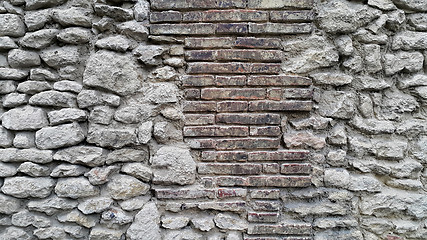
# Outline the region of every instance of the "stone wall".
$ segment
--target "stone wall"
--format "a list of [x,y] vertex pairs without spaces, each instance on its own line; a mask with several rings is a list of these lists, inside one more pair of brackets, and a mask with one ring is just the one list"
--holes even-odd
[[427,239],[427,111],[427,2],[423,0],[169,0],[7,0],[0,3],[0,239],[183,240],[310,240],[374,240]]

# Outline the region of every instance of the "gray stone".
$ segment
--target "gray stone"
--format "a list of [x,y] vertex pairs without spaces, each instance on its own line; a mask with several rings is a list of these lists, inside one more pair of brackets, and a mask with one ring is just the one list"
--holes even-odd
[[186,229],[182,230],[178,230],[168,231],[165,235],[165,239],[189,239],[194,240],[199,239],[203,239],[203,236],[195,231],[191,229]]
[[427,87],[425,86],[421,86],[423,87],[419,87],[415,88],[415,93],[423,99],[427,99]]
[[120,207],[124,210],[127,211],[132,211],[140,209],[144,208],[142,207],[152,198],[149,196],[140,196],[119,202]]
[[177,102],[178,100],[179,90],[175,84],[171,83],[151,83],[146,85],[142,88],[141,92],[145,93],[145,98],[149,101],[156,104],[173,103]]
[[62,42],[70,44],[82,44],[90,42],[91,34],[90,30],[85,29],[83,28],[73,27],[71,28],[67,28],[63,30],[57,35],[57,39]]
[[110,153],[107,157],[106,162],[108,165],[119,162],[138,162],[147,163],[149,158],[149,153],[145,150],[139,150],[128,148],[123,148],[121,149],[115,150]]
[[382,10],[392,10],[396,9],[396,6],[394,5],[392,0],[368,0],[368,5],[376,7]]
[[51,221],[46,217],[37,214],[31,213],[27,210],[23,210],[19,212],[12,215],[12,224],[16,226],[22,227],[26,227],[31,225],[37,228],[46,227],[50,226],[51,225]]
[[0,177],[4,178],[5,177],[9,177],[14,176],[17,172],[17,167],[11,164],[5,163],[0,162]]
[[16,89],[16,85],[15,87],[14,81],[0,81],[0,94],[6,94],[14,92]]
[[0,67],[5,68],[9,67],[8,60],[7,62],[7,57],[4,55],[0,55]]
[[148,28],[143,25],[135,21],[128,21],[130,22],[125,22],[118,25],[117,26],[118,31],[122,34],[131,38],[132,38],[137,41],[146,41],[149,34]]
[[298,120],[290,120],[290,123],[298,130],[306,128],[321,129],[326,129],[332,120],[331,118],[325,118],[318,116],[311,116],[311,117],[307,119]]
[[20,83],[17,87],[17,91],[20,92],[28,94],[35,94],[43,91],[50,90],[52,89],[51,85],[47,82],[39,81],[27,81]]
[[[377,44],[383,45],[387,43],[388,41],[388,36],[385,34],[373,34],[372,32],[365,29],[359,29],[354,35],[355,39],[360,42],[362,43]],[[369,49],[367,52],[365,49],[365,55],[368,55],[369,57]],[[376,55],[380,54],[379,53],[379,48],[376,53]],[[378,58],[377,56],[375,57]]]
[[67,92],[80,93],[83,88],[83,87],[80,83],[72,81],[66,80],[62,80],[64,81],[55,82],[53,86],[54,90]]
[[351,125],[362,132],[370,134],[387,134],[394,133],[394,132],[396,128],[393,123],[394,122],[372,119],[365,119],[355,116],[350,122]]
[[322,97],[319,103],[319,114],[323,116],[343,119],[348,119],[352,117],[354,113],[354,104],[355,98],[354,94],[350,92],[338,91],[325,91],[322,93]]
[[44,163],[48,163],[52,161],[52,151],[48,150],[28,149],[20,149],[8,148],[6,149],[0,149],[0,161],[3,162],[28,162],[26,161],[32,162],[44,164]]
[[196,164],[190,154],[188,149],[170,146],[166,146],[159,149],[156,153],[152,159],[152,168],[154,177],[153,182],[155,183],[170,184],[174,184],[185,185],[194,183],[195,179]]
[[352,175],[350,178],[350,182],[348,188],[349,190],[354,191],[359,191],[376,192],[380,192],[382,189],[382,185],[378,179],[371,175]]
[[412,10],[419,11],[423,11],[423,12],[427,11],[427,5],[421,0],[393,0],[393,1],[398,7],[405,8]]
[[214,221],[217,227],[221,229],[232,230],[241,230],[239,231],[246,230],[248,227],[248,223],[240,218],[239,215],[235,214],[229,214],[219,213],[214,217]]
[[47,117],[45,113],[42,109],[29,106],[24,106],[26,107],[12,109],[4,113],[2,117],[2,124],[6,129],[13,130],[37,130],[44,127],[48,125]]
[[164,64],[174,67],[181,67],[185,66],[185,62],[184,59],[178,57],[174,57],[172,58],[168,58],[164,60]]
[[331,187],[346,188],[349,186],[350,182],[350,175],[347,170],[343,169],[335,168],[331,168],[329,169],[325,169],[324,176],[324,182],[326,187]]
[[3,214],[10,215],[22,209],[21,206],[21,201],[15,198],[8,196],[4,195],[0,193],[0,213]]
[[331,239],[338,240],[362,240],[369,239],[364,237],[368,234],[362,234],[362,232],[358,230],[337,230],[331,231],[333,230],[326,230],[328,231],[320,232],[316,233],[314,240],[327,240]]
[[406,190],[419,190],[423,188],[423,185],[421,181],[420,180],[406,179],[390,179],[385,183],[389,186]]
[[139,143],[146,144],[151,140],[153,128],[153,122],[151,121],[146,121],[148,122],[141,123],[138,127],[136,131],[137,131],[137,138]]
[[84,78],[83,77],[84,68],[75,66],[65,66],[58,69],[58,72],[60,79],[75,81],[82,82],[80,81]]
[[76,177],[78,178],[73,178],[59,179],[57,184],[55,188],[55,193],[60,197],[66,197],[75,199],[79,198],[90,197],[98,195],[100,191],[97,187],[92,186],[88,180],[86,178],[82,177]]
[[25,68],[37,66],[41,64],[40,58],[38,54],[36,52],[17,49],[13,49],[9,51],[8,56],[8,61],[10,66],[14,68]]
[[161,56],[165,53],[167,49],[164,47],[156,45],[141,45],[134,49],[133,53],[138,59],[140,61],[144,64],[150,66],[156,66],[161,64],[162,60]]
[[0,50],[5,50],[14,49],[18,48],[18,45],[14,42],[12,38],[8,37],[0,37]]
[[115,51],[124,52],[132,48],[132,42],[124,36],[119,35],[117,36],[113,36],[100,39],[96,41],[95,46],[99,48],[104,49]]
[[59,23],[63,26],[74,26],[91,27],[92,23],[91,13],[92,12],[87,9],[78,7],[70,7],[72,8],[61,9],[57,9],[53,10],[52,17],[55,21]]
[[366,44],[368,45],[364,45],[364,52],[365,56],[364,59],[365,67],[366,71],[370,73],[374,73],[382,70],[381,59],[381,50],[379,45],[375,44]]
[[6,95],[3,97],[3,107],[7,108],[11,108],[27,104],[28,103],[28,99],[27,95],[23,94],[15,93],[11,93]]
[[151,240],[156,240],[161,239],[159,223],[160,223],[160,216],[157,208],[155,202],[148,202],[143,208],[143,209],[138,212],[133,222],[126,232],[126,237],[130,240],[138,240],[142,239]]
[[393,37],[392,48],[394,50],[420,50],[427,49],[427,33],[423,32],[406,31],[402,31],[397,34]]
[[363,137],[349,137],[349,139],[348,140],[350,149],[355,155],[359,157],[364,155],[369,152],[372,152],[373,147],[370,139]]
[[95,4],[94,9],[95,13],[100,16],[104,16],[109,17],[116,20],[117,21],[121,22],[131,20],[133,19],[133,12],[131,9],[127,9],[119,7],[106,5],[102,4]]
[[372,8],[362,4],[348,1],[333,0],[320,4],[319,8],[319,12],[317,17],[319,22],[319,26],[327,32],[330,33],[349,33],[354,31],[370,22],[381,14],[381,11]]
[[111,227],[112,229],[115,224],[122,225],[130,223],[133,221],[133,215],[124,211],[119,208],[113,207],[108,210],[103,212],[101,216],[101,223],[105,224],[110,227]]
[[329,164],[332,166],[338,167],[342,167],[347,166],[348,162],[346,158],[346,151],[342,150],[339,150],[335,151],[330,151],[328,154],[326,159],[328,164]]
[[44,29],[34,32],[28,33],[19,41],[20,45],[24,47],[38,49],[42,49],[47,47],[51,45],[55,39],[55,38],[59,31],[55,29]]
[[96,228],[92,228],[92,229],[89,236],[89,240],[121,240],[122,238],[123,232],[118,230],[115,230],[107,228],[99,227],[94,227]]
[[27,232],[20,228],[14,227],[7,227],[0,235],[0,239],[7,240],[31,240],[32,238]]
[[173,107],[167,107],[162,110],[161,109],[161,114],[166,118],[168,119],[177,121],[178,120],[182,120],[184,119],[184,115],[183,115],[182,111],[179,110]]
[[24,23],[20,17],[19,15],[11,14],[1,14],[0,17],[0,36],[20,37],[24,35],[25,33],[25,27]]
[[391,120],[399,119],[402,113],[407,112],[412,112],[418,108],[419,104],[416,99],[412,96],[395,90],[385,91],[383,93],[382,99],[378,99],[377,101],[382,101],[377,104],[381,106],[381,113],[384,118]]
[[405,159],[405,161],[403,161],[398,164],[392,165],[391,170],[390,176],[398,178],[408,178],[417,179],[421,174],[422,168],[422,164],[419,162],[415,160],[411,159]]
[[396,133],[401,134],[408,136],[416,136],[420,135],[425,132],[427,132],[427,121],[423,120],[422,120],[413,119],[402,122],[400,125],[397,126]]
[[415,72],[423,69],[424,56],[421,53],[417,52],[406,52],[400,51],[393,54],[385,54],[384,59],[384,67],[386,75],[392,75],[403,70],[407,71],[408,72]]
[[390,87],[390,84],[388,83],[383,79],[378,79],[368,76],[357,76],[355,79],[354,83],[353,81],[353,86],[358,90],[382,90]]
[[65,164],[60,164],[54,168],[50,174],[51,177],[75,177],[83,175],[88,171],[88,169],[84,167],[79,165]]
[[127,163],[122,166],[121,171],[127,174],[137,178],[145,182],[149,182],[151,180],[152,176],[152,172],[150,168],[144,164],[139,162],[140,163]]
[[150,117],[152,113],[148,110],[152,110],[151,109],[147,109],[142,106],[134,105],[129,105],[131,106],[126,106],[119,108],[116,112],[114,116],[114,119],[119,122],[126,123],[126,124],[139,123],[140,121],[144,121]]
[[75,225],[68,225],[63,227],[64,231],[70,235],[75,238],[81,239],[86,237],[89,236],[89,230],[83,227]]
[[104,147],[121,148],[125,146],[137,143],[137,139],[135,129],[130,127],[118,127],[106,126],[94,124],[90,124],[87,139],[87,143],[92,143],[98,146]]
[[388,18],[387,19],[386,28],[387,28],[393,31],[398,31],[401,27],[404,22],[405,22],[406,18],[406,16],[405,11],[401,10],[402,9],[397,9],[397,10],[390,12],[387,13]]
[[25,4],[26,10],[33,10],[43,8],[47,8],[57,6],[62,4],[66,2],[66,0],[25,0],[26,6]]
[[118,166],[109,166],[107,167],[97,167],[93,168],[88,172],[85,174],[84,175],[84,176],[88,177],[89,181],[92,185],[100,185],[105,183],[109,181],[110,179],[109,180],[110,175],[116,172],[120,169]]
[[89,118],[89,122],[91,123],[98,124],[106,125],[110,124],[113,118],[115,110],[112,108],[108,106],[95,106],[90,112]]
[[69,237],[66,233],[63,227],[49,227],[45,228],[39,228],[35,230],[34,230],[33,234],[39,239],[52,239],[57,240],[64,239],[68,240],[69,238]]
[[349,84],[353,81],[353,77],[349,75],[341,73],[335,72],[337,73],[324,72],[326,73],[319,73],[311,74],[310,77],[312,77],[317,84],[331,85],[335,86],[339,86]]
[[163,228],[170,229],[179,229],[183,228],[187,225],[190,220],[188,217],[182,216],[163,216],[161,220],[162,226]]
[[55,81],[58,79],[58,75],[54,72],[50,70],[46,69],[39,68],[35,68],[30,70],[30,78],[31,80],[42,81]]
[[15,69],[9,68],[0,68],[0,79],[9,80],[21,80],[27,77],[28,75],[28,71]]
[[348,210],[349,209],[345,206],[344,206],[339,203],[333,203],[329,201],[325,200],[325,201],[307,203],[303,203],[289,204],[284,206],[284,209],[288,211],[294,212],[301,216],[314,215],[346,215]]
[[46,127],[36,132],[36,139],[35,141],[38,148],[43,149],[54,149],[63,147],[70,146],[77,144],[81,142],[85,139],[85,134],[83,130],[78,123],[72,123],[70,124],[65,124],[52,127]]
[[106,189],[109,194],[113,199],[118,200],[124,200],[141,195],[147,194],[151,186],[140,181],[133,177],[125,175],[118,174],[112,176],[110,181],[107,184]]
[[423,74],[417,74],[411,77],[406,77],[399,79],[398,84],[399,88],[405,89],[410,87],[423,86],[427,86],[427,75]]
[[13,140],[13,146],[17,148],[34,148],[36,147],[35,142],[35,133],[33,132],[18,132],[15,134],[15,138]]
[[196,217],[191,219],[191,223],[193,224],[195,228],[199,229],[201,231],[205,231],[205,232],[209,231],[215,227],[215,222],[214,224],[213,218],[209,217]]
[[413,26],[416,30],[421,31],[427,31],[427,14],[425,13],[415,13],[413,14],[409,14],[408,16],[408,20],[409,24]]
[[25,162],[21,164],[17,170],[22,173],[23,173],[32,177],[38,177],[49,176],[50,172],[50,168],[46,166],[41,165],[30,162]]
[[136,21],[141,22],[145,20],[146,19],[148,19],[150,10],[150,4],[145,0],[138,0],[136,4],[134,6],[134,16]]
[[88,86],[105,88],[120,95],[127,95],[135,93],[140,86],[142,76],[138,73],[138,69],[135,61],[130,56],[102,50],[94,54],[88,59],[83,78],[83,83]]
[[91,228],[95,226],[98,220],[96,217],[92,216],[86,216],[77,210],[72,210],[71,212],[64,214],[60,215],[59,214],[57,218],[59,222],[70,222],[75,223],[79,225],[87,228]]
[[77,100],[79,108],[85,108],[92,107],[98,105],[107,105],[116,107],[120,105],[120,97],[113,94],[105,93],[99,91],[91,90],[83,90],[77,95]]
[[408,143],[405,141],[401,141],[394,139],[392,140],[378,140],[374,143],[374,147],[375,155],[379,158],[394,160],[396,160],[403,159],[408,146]]
[[83,213],[87,215],[87,214],[100,213],[104,211],[110,207],[113,203],[114,202],[112,199],[105,197],[94,197],[96,198],[91,198],[83,200],[78,206],[78,209]]
[[64,47],[45,50],[43,50],[40,54],[40,56],[45,63],[49,66],[53,68],[57,68],[62,67],[69,65],[73,65],[79,63],[80,59],[80,55],[77,47],[71,46],[64,46]]
[[93,23],[93,28],[100,32],[113,31],[115,30],[115,26],[114,21],[113,19],[106,17],[104,17],[98,21]]
[[164,66],[164,67],[154,69],[150,74],[149,77],[151,80],[156,81],[162,82],[163,81],[171,81],[176,80],[176,79],[178,76],[178,74],[173,67],[168,66]]
[[43,178],[19,177],[12,177],[10,178],[6,178],[3,185],[1,189],[3,193],[19,198],[26,198],[30,197],[39,198],[44,198],[50,195],[52,190],[55,185],[55,181],[51,178],[47,178],[41,177]]
[[77,121],[78,122],[84,121],[87,119],[87,115],[85,111],[79,109],[73,108],[66,108],[60,110],[52,111],[48,113],[48,118],[51,125],[55,125],[65,123]]
[[[357,97],[359,98],[359,103],[357,106],[362,116],[366,118],[373,118],[374,116],[374,106],[373,101],[370,94],[361,94]],[[362,81],[358,82],[361,83]]]
[[165,144],[182,141],[183,137],[182,135],[182,131],[177,129],[172,123],[166,122],[157,122],[156,124],[155,122],[153,133],[156,140],[159,143]]
[[71,200],[64,198],[60,198],[54,195],[50,197],[45,199],[39,200],[33,200],[29,201],[27,205],[29,210],[33,211],[42,212],[50,216],[64,210],[70,210],[76,207],[77,207],[78,203],[77,201]]
[[50,21],[51,17],[51,10],[49,9],[43,9],[45,10],[33,11],[26,11],[25,14],[24,18],[25,24],[27,27],[29,31],[34,31],[43,28],[48,21]]
[[325,138],[316,136],[309,132],[301,132],[294,134],[290,133],[282,136],[285,143],[285,145],[289,148],[306,148],[310,147],[316,149],[321,149],[325,147],[326,143]]
[[6,129],[4,127],[0,126],[0,147],[6,148],[12,146],[13,141],[14,137],[14,134]]

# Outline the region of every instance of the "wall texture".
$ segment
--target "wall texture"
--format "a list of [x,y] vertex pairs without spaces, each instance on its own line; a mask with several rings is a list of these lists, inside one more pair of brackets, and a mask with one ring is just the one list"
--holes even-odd
[[427,239],[427,74],[427,0],[421,0],[150,0],[7,0],[0,3],[0,240],[54,239],[133,240],[379,240]]

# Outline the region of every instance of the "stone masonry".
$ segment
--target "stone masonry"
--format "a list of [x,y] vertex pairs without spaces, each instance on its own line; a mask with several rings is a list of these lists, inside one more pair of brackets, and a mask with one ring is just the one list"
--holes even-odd
[[0,240],[67,239],[112,240],[424,240],[427,236],[427,0],[2,0],[0,6]]

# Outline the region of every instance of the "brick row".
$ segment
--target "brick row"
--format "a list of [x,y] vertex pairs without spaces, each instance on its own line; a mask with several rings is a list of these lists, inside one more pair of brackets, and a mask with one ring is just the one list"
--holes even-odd
[[[312,107],[312,101],[302,100],[288,100],[278,101],[264,100],[262,101],[252,101],[248,102],[244,101],[222,101],[218,102],[210,101],[185,101],[183,104],[183,108],[184,112],[243,112],[248,111],[252,112],[267,111],[311,111]],[[251,100],[264,99],[269,97],[264,89],[252,89],[248,88],[244,89],[236,89],[219,88],[215,89],[202,89],[199,96],[185,94],[187,99],[220,100]]]
[[244,201],[234,201],[232,202],[207,202],[199,203],[197,204],[199,209],[204,210],[210,210],[225,211],[240,212],[244,212],[246,209],[246,202]]
[[[186,75],[181,78],[184,87],[194,87],[219,86],[242,86],[246,85],[251,86],[276,86],[274,87],[283,86],[309,86],[313,83],[310,78],[288,75],[269,75],[249,76],[249,77],[237,75],[238,76],[225,76],[203,75]],[[302,91],[307,90],[303,88],[291,88],[286,94],[286,98],[288,95],[290,96],[298,92],[303,95]]]
[[312,101],[300,101],[296,100],[290,101],[273,101],[265,100],[263,101],[255,101],[249,102],[249,111],[311,111],[312,109]]
[[307,174],[307,175],[311,173],[312,168],[310,164],[303,164],[297,163],[293,163],[291,164],[282,164],[281,167],[281,171],[280,169],[281,174],[292,175],[302,175]]
[[230,136],[249,136],[249,127],[243,126],[214,126],[210,125],[212,126],[198,126],[184,127],[183,134],[187,137],[198,137],[209,136],[213,137],[215,136],[219,137]]
[[309,78],[299,76],[285,75],[277,75],[275,76],[249,76],[247,81],[247,85],[250,86],[309,86],[312,84],[312,80]]
[[247,189],[241,188],[219,188],[221,189],[217,189],[217,198],[223,199],[224,198],[242,197],[246,197],[247,193]]
[[297,8],[308,9],[313,8],[314,4],[314,0],[248,0],[247,8],[262,9],[273,9],[292,8]]
[[241,8],[264,9],[272,9],[293,8],[297,8],[308,9],[313,7],[314,0],[206,0],[202,1],[198,0],[173,0],[175,1],[167,0],[151,0],[151,8],[158,10],[183,9],[224,9]]
[[283,89],[283,99],[312,99],[313,97],[313,89],[295,88],[289,88],[287,89]]
[[208,163],[200,163],[198,166],[198,173],[201,174],[227,175],[257,175],[262,173],[262,165],[260,164],[236,163],[227,164],[229,163],[216,163],[212,164]]
[[193,62],[188,64],[187,73],[194,74],[254,74],[279,74],[281,68],[280,64],[268,63],[244,63],[238,62],[222,63],[200,62]]
[[265,99],[266,97],[266,90],[262,88],[206,88],[201,90],[201,98],[207,100],[226,100],[224,99],[231,100],[252,100]]
[[281,215],[277,212],[248,212],[248,221],[250,222],[254,222],[261,223],[259,222],[268,223],[274,223],[279,221],[279,216]]
[[254,199],[279,199],[280,197],[280,190],[278,189],[258,189],[256,190],[252,190],[250,193],[250,197]]
[[217,198],[224,199],[222,198],[242,197],[246,197],[247,193],[247,190],[242,188],[219,188],[217,189],[155,189],[155,194],[157,199],[190,199],[207,198],[212,199]]
[[254,187],[296,187],[300,188],[303,187],[307,187],[311,185],[311,180],[310,176],[250,176],[246,177],[238,176],[220,176],[215,178],[216,183],[218,186],[231,187],[235,186]]
[[267,211],[271,212],[278,211],[282,208],[281,207],[280,201],[274,201],[276,200],[270,201],[262,201],[258,200],[256,201],[251,201],[251,206],[252,210],[259,211]]
[[194,22],[198,23],[203,22],[265,22],[269,20],[276,22],[308,22],[313,20],[315,12],[306,10],[292,11],[270,11],[248,10],[241,9],[237,10],[220,10],[198,11],[186,12],[182,13],[177,11],[151,12],[150,17],[150,23],[165,23],[169,22],[173,23],[186,22]]
[[308,159],[309,151],[307,150],[278,150],[276,151],[258,151],[254,152],[236,151],[206,151],[202,152],[201,157],[203,161],[264,161],[299,161]]
[[215,122],[215,115],[213,114],[185,114],[185,122],[184,120],[185,125],[207,125],[214,124]]
[[231,124],[252,125],[276,125],[280,124],[281,118],[279,114],[263,113],[221,113],[216,115],[216,122],[219,123]]
[[301,223],[299,224],[262,224],[250,225],[248,229],[247,233],[252,235],[259,234],[271,234],[292,235],[310,235],[312,230],[311,224],[307,223]]
[[280,144],[280,138],[232,138],[230,139],[186,139],[187,144],[194,149],[205,149],[228,150],[237,150],[242,149],[246,150],[251,149],[277,149]]
[[223,48],[230,48],[234,47],[238,48],[265,49],[281,49],[281,40],[277,38],[266,38],[244,37],[238,37],[235,39],[231,37],[213,37],[209,38],[185,38],[185,47],[191,49],[200,49]]
[[172,24],[168,23],[166,24],[150,24],[150,34],[155,35],[200,35],[223,34],[274,34],[278,35],[281,34],[301,34],[310,33],[313,29],[313,23],[221,23],[217,24],[211,23],[199,23],[177,24]]
[[227,49],[225,50],[190,50],[185,52],[185,57],[187,61],[246,61],[269,62],[280,62],[282,58],[282,51],[276,50],[266,50],[234,49]]
[[286,237],[282,235],[281,237],[265,236],[250,236],[244,235],[243,240],[313,240],[313,238],[308,236],[305,237],[301,236],[286,236]]

